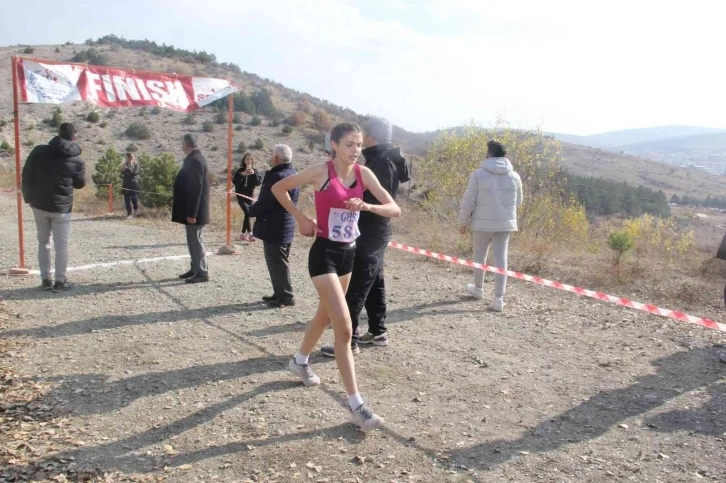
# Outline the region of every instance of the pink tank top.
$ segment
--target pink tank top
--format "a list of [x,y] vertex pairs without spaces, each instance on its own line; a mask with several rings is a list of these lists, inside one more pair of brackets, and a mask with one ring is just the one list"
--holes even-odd
[[363,198],[364,187],[360,171],[360,165],[354,164],[356,183],[353,188],[347,188],[339,181],[332,160],[326,163],[328,168],[329,180],[326,188],[322,191],[315,191],[314,195],[317,220],[317,236],[338,242],[351,243],[359,236],[358,223],[360,212],[354,212],[346,209],[344,202],[353,198]]

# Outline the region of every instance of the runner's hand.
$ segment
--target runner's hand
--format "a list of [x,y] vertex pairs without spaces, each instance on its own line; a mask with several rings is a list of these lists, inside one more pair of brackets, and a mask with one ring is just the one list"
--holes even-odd
[[316,235],[317,231],[317,226],[315,222],[311,219],[306,217],[303,221],[299,223],[299,231],[301,235],[311,237]]
[[362,200],[358,198],[353,198],[346,201],[345,204],[346,208],[352,211],[370,211],[370,206]]

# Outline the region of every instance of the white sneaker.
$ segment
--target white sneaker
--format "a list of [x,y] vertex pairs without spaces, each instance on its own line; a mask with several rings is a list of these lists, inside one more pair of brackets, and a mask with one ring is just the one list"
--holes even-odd
[[482,288],[478,288],[473,284],[467,284],[466,289],[467,293],[473,297],[477,299],[482,299],[483,297],[483,292]]
[[504,303],[502,298],[495,298],[492,303],[488,308],[490,310],[497,312],[502,312],[504,308]]
[[384,424],[384,419],[372,412],[365,403],[360,405],[357,409],[351,411],[351,422],[366,432],[376,429]]
[[316,375],[312,371],[309,364],[297,364],[294,357],[290,361],[288,365],[289,371],[297,376],[301,379],[305,386],[315,386],[321,384],[321,379]]
[[132,215],[127,215],[126,220],[130,220],[134,219],[134,216]]

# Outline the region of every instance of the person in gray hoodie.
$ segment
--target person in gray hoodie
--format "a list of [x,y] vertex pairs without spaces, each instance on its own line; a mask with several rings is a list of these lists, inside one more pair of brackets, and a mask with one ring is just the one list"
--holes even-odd
[[[471,175],[461,205],[459,216],[460,232],[465,235],[470,223],[473,231],[474,261],[481,264],[485,263],[490,245],[492,246],[494,263],[496,267],[507,269],[508,245],[510,233],[518,230],[517,219],[517,210],[521,204],[523,196],[521,179],[518,173],[514,171],[511,162],[506,157],[506,148],[498,141],[488,141],[487,157]],[[503,311],[507,276],[495,274],[495,298],[489,309],[499,312]],[[474,283],[467,285],[466,290],[470,295],[478,299],[483,299],[484,270],[475,269]]]

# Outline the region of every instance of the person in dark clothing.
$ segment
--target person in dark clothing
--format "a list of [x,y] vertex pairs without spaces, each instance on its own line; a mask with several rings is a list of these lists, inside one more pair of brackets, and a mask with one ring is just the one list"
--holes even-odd
[[[352,275],[346,298],[351,318],[353,334],[351,343],[353,354],[360,353],[359,344],[371,344],[375,346],[388,346],[388,333],[385,323],[387,309],[383,267],[386,248],[392,237],[391,219],[366,211],[361,211],[358,226],[361,234],[357,241]],[[408,167],[400,149],[392,145],[392,124],[384,118],[373,117],[364,126],[363,147],[362,153],[365,159],[365,166],[373,172],[382,186],[395,201],[401,183],[409,181],[410,177]],[[361,337],[358,330],[360,312],[365,307],[368,318],[368,332]],[[363,202],[370,204],[379,204],[377,200],[369,191],[364,191]],[[323,346],[322,351],[323,355],[334,356],[334,346]]]
[[[266,172],[257,201],[249,207],[249,215],[256,218],[253,231],[254,236],[262,240],[265,257],[273,288],[273,294],[262,298],[272,307],[293,306],[295,302],[289,267],[289,254],[295,231],[295,219],[279,202],[271,191],[272,186],[277,182],[296,173],[291,164],[292,158],[292,151],[289,146],[280,144],[274,147],[271,163],[272,168]],[[300,189],[296,188],[288,192],[292,201],[296,205],[298,201]]]
[[255,237],[253,236],[250,222],[249,207],[251,206],[255,188],[261,184],[261,178],[259,172],[254,169],[254,161],[251,153],[246,153],[243,157],[240,167],[236,172],[233,179],[236,194],[245,196],[236,196],[238,203],[244,214],[242,228],[239,240],[244,241],[255,241]]
[[[127,213],[127,219],[131,219],[138,214],[138,201],[139,183],[138,179],[139,173],[139,167],[135,155],[129,152],[125,157],[125,162],[122,168],[120,176],[122,179],[122,191],[124,196],[124,200]],[[133,214],[132,212],[133,205]]]
[[[57,292],[68,290],[73,286],[67,280],[66,275],[68,260],[68,246],[74,189],[82,189],[85,185],[85,163],[80,157],[82,150],[76,142],[76,127],[70,123],[64,123],[59,126],[59,134],[46,145],[38,145],[30,152],[22,171],[22,183],[21,190],[25,202],[31,205],[34,213],[38,237],[38,259],[42,280],[41,289]],[[51,234],[53,239],[55,250],[55,283],[51,279]]]
[[207,282],[209,278],[205,249],[203,243],[203,234],[204,226],[209,223],[210,218],[209,197],[209,176],[206,158],[199,149],[197,136],[193,134],[184,134],[182,148],[186,156],[174,183],[172,214],[172,221],[185,225],[187,242],[191,260],[191,269],[178,277],[189,283]]

